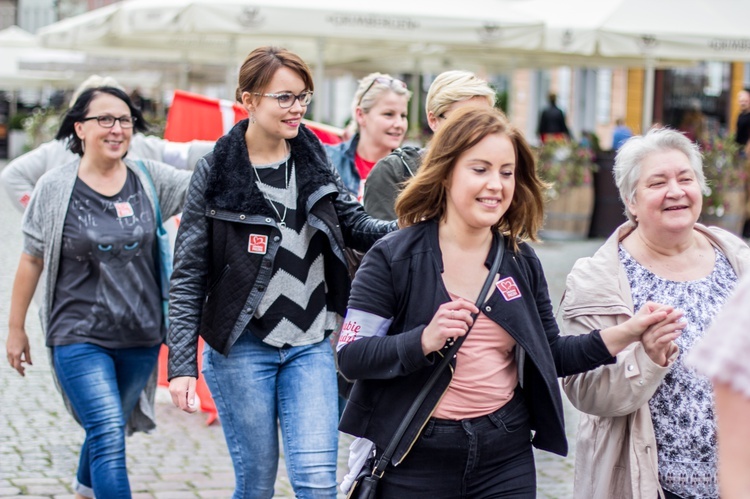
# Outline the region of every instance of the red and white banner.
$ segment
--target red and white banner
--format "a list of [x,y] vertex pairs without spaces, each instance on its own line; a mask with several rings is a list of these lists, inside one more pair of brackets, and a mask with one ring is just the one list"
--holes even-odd
[[[214,141],[229,131],[234,124],[248,116],[246,110],[236,102],[210,98],[200,95],[179,90],[175,90],[171,107],[168,114],[164,136],[166,140],[177,142],[185,142],[193,140],[205,140]],[[316,134],[324,144],[336,144],[342,141],[342,129],[308,120],[303,120],[306,126]]]

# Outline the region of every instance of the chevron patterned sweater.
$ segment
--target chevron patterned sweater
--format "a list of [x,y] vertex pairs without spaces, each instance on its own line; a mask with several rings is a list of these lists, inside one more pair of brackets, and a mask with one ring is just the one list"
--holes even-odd
[[336,326],[337,314],[328,311],[326,305],[324,261],[323,252],[326,239],[324,234],[309,224],[304,216],[297,216],[297,187],[293,160],[288,158],[275,164],[254,166],[260,180],[258,186],[268,202],[272,204],[280,220],[282,236],[281,245],[274,261],[273,274],[263,297],[247,329],[266,343],[275,347],[308,345],[321,341]]

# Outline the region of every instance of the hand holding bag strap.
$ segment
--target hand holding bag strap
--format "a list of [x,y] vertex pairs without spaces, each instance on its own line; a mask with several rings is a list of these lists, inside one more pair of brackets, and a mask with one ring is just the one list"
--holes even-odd
[[[439,364],[418,394],[375,467],[372,478],[376,480],[381,478],[395,450],[425,399],[436,383],[441,374],[446,368],[470,332],[474,321],[465,335],[457,339],[446,353]],[[505,243],[502,234],[497,233],[497,250],[491,268],[478,297],[476,304],[477,308],[481,309],[495,281],[505,250]],[[473,321],[477,319],[478,313],[471,315]]]

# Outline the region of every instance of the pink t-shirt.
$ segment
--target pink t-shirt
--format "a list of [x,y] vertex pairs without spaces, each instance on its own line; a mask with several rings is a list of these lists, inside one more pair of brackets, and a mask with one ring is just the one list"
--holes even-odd
[[[515,340],[500,326],[481,312],[467,338],[458,350],[453,378],[446,392],[434,412],[433,417],[443,419],[458,420],[477,417],[493,413],[512,399],[518,380],[518,375],[514,352]],[[450,294],[451,298],[455,300],[457,296]]]

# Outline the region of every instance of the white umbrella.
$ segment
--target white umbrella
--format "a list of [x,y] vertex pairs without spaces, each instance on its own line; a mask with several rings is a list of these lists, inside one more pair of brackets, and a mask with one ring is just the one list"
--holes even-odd
[[21,68],[21,62],[28,57],[45,57],[53,59],[81,60],[85,55],[67,51],[60,51],[40,48],[35,36],[16,26],[12,26],[0,31],[0,80],[0,90],[17,90],[55,86],[70,86],[72,75],[66,71],[29,71]]
[[750,61],[750,30],[747,23],[750,18],[750,0],[600,0],[593,2],[586,0],[519,0],[514,4],[520,11],[543,18],[546,26],[543,47],[544,51],[605,58],[632,58],[646,68],[643,122],[644,130],[650,126],[652,117],[653,81],[654,68],[695,61]]
[[[487,53],[494,53],[498,59],[502,50],[524,50],[540,46],[543,25],[531,15],[520,14],[496,0],[465,0],[460,3],[392,0],[365,3],[343,0],[127,0],[43,27],[38,35],[44,45],[91,51],[112,47],[138,51],[137,55],[157,59],[174,58],[185,61],[224,61],[228,68],[226,82],[236,79],[237,65],[250,50],[259,45],[281,45],[299,54],[316,69],[316,80],[322,79],[325,67],[363,71],[413,72],[423,70],[443,70],[447,61],[460,61],[463,67],[472,68],[471,53],[484,60],[493,60]],[[316,117],[322,101],[316,99]]]

